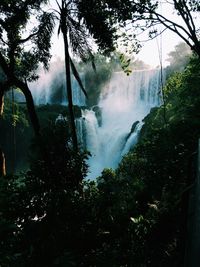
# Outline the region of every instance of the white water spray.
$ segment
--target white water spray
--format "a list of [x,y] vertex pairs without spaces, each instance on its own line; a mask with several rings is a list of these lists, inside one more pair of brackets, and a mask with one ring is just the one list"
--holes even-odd
[[[52,63],[48,72],[42,69],[38,72],[40,77],[37,81],[33,82],[29,85],[36,105],[45,104],[52,104],[67,105],[68,102],[67,99],[66,82],[64,62],[60,60],[53,63]],[[71,78],[72,86],[73,104],[75,105],[82,106],[86,106],[85,100],[85,96],[76,80],[72,74]],[[79,74],[83,84],[84,86],[84,74]]]
[[[134,71],[130,76],[126,76],[123,72],[114,72],[109,82],[102,90],[99,101],[98,106],[90,110],[83,110],[81,118],[76,120],[76,125],[80,144],[92,153],[88,163],[90,168],[89,179],[94,179],[99,176],[104,168],[116,168],[122,158],[137,142],[139,133],[143,124],[142,120],[149,112],[151,108],[159,105],[161,97],[159,92],[161,85],[160,69],[151,69],[153,70]],[[41,77],[37,82],[32,84],[31,88],[36,104],[67,104],[64,71],[64,66],[62,62],[57,62],[51,66],[50,72],[40,72]],[[85,98],[76,80],[72,78],[73,100],[74,105],[85,106]],[[81,78],[84,84],[84,77]],[[99,110],[96,114],[94,110]]]
[[[159,91],[161,86],[160,81],[160,69],[152,69],[154,70],[135,71],[128,77],[122,72],[115,72],[112,77],[108,85],[102,91],[98,105],[101,111],[101,118],[98,119],[94,111],[92,110],[86,110],[82,111],[82,128],[83,132],[80,136],[85,136],[86,148],[90,151],[92,155],[89,161],[90,172],[88,176],[89,179],[94,179],[101,174],[101,171],[105,168],[116,168],[124,155],[136,144],[139,133],[142,127],[142,120],[149,112],[151,108],[160,105],[160,95]],[[135,121],[138,121],[133,128],[132,127]]]

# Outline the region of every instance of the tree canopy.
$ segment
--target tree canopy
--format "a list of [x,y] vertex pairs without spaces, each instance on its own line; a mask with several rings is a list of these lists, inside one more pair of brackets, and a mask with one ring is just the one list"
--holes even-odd
[[[137,146],[124,157],[116,170],[106,169],[96,181],[84,181],[88,171],[87,153],[77,152],[72,148],[68,124],[62,115],[56,120],[58,110],[56,106],[52,121],[35,138],[32,143],[29,168],[22,173],[0,177],[0,266],[5,267],[53,267],[60,266],[100,267],[104,266],[121,267],[143,266],[154,267],[171,267],[184,266],[187,220],[187,210],[189,201],[188,192],[194,187],[197,141],[200,135],[200,89],[200,59],[193,54],[190,61],[182,72],[171,75],[164,88],[165,104],[152,109],[149,115],[145,118]],[[126,27],[128,22],[143,30],[141,24],[137,26],[137,22],[145,21],[145,29],[150,29],[150,38],[158,32],[151,32],[151,28],[160,23],[173,31],[183,30],[183,41],[188,32],[185,42],[199,55],[198,31],[192,15],[200,11],[198,1],[177,0],[165,2],[173,4],[174,9],[187,25],[184,29],[179,25],[158,13],[158,1],[144,0],[126,1],[98,0],[63,0],[64,5],[61,9],[61,24],[67,52],[67,67],[71,66],[69,54],[72,50],[84,60],[92,53],[84,39],[89,36],[94,38],[102,51],[107,52],[112,51],[115,45],[116,31],[115,22],[122,23]],[[41,6],[48,1],[22,0],[24,1],[2,0],[0,4],[0,60],[1,72],[0,89],[1,97],[8,89],[20,87],[26,98],[29,110],[36,133],[40,132],[34,108],[33,101],[27,82],[37,79],[36,71],[38,64],[42,63],[46,69],[50,58],[50,39],[55,22],[55,14],[50,11],[44,11]],[[12,123],[12,103],[6,103],[4,122],[2,120],[0,136],[11,138],[7,133],[8,125]],[[25,137],[22,133],[27,126],[26,110],[20,106],[17,114],[19,118],[17,138],[21,139],[23,147]],[[182,57],[174,57],[174,52],[169,54],[172,65],[181,62]],[[104,81],[109,79],[109,64],[103,70]],[[46,111],[45,120],[52,105],[40,108]],[[185,48],[180,45],[175,48],[182,55]],[[29,28],[29,22],[35,17],[34,26]],[[0,164],[4,160],[0,152]],[[69,37],[72,41],[70,51],[69,44]],[[165,108],[165,119],[162,113]]]
[[[41,9],[41,5],[47,3],[47,1],[31,1],[27,0],[18,2],[10,0],[11,1],[1,1],[0,8],[0,64],[4,74],[4,78],[1,82],[0,86],[1,96],[3,96],[5,92],[12,88],[20,88],[25,96],[31,120],[36,134],[39,130],[39,123],[35,111],[32,96],[28,87],[27,81],[35,80],[37,77],[36,71],[38,67],[39,63],[43,63],[44,67],[48,69],[48,64],[50,57],[50,40],[53,30],[53,26],[54,22],[51,14],[45,12]],[[33,28],[30,22],[33,19],[35,22]]]
[[[166,0],[162,1],[156,0],[131,0],[123,1],[123,4],[118,1],[107,0],[108,6],[114,11],[119,22],[124,27],[131,24],[130,31],[127,38],[133,41],[139,35],[143,32],[148,31],[150,39],[154,38],[163,32],[168,29],[176,34],[194,51],[200,56],[200,46],[198,34],[199,32],[199,17],[198,13],[200,10],[200,4],[198,0],[191,1],[189,0]],[[158,28],[160,24],[162,27]]]

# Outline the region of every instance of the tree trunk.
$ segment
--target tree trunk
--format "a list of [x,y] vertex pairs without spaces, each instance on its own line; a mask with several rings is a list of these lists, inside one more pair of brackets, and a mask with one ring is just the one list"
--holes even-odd
[[199,58],[200,60],[200,46],[199,42],[195,42],[197,43],[193,46],[192,50],[193,48],[193,51],[195,51]]
[[[3,176],[7,175],[6,174],[5,158],[4,154],[0,146],[0,177]],[[0,117],[1,117],[3,113],[4,103],[4,97],[3,90],[1,90],[0,93]]]
[[[13,79],[12,77],[12,83],[11,85],[10,83],[10,87],[13,83],[14,86],[19,87],[22,91],[26,99],[26,102],[29,115],[31,123],[33,127],[35,134],[35,135],[39,135],[40,127],[33,100],[32,95],[29,89],[27,84],[14,77]],[[6,171],[5,156],[0,146],[0,176],[5,175],[6,175]],[[4,94],[2,89],[0,92],[0,115],[1,117],[3,113],[4,101]]]
[[70,124],[72,137],[73,147],[75,151],[78,151],[78,146],[76,130],[74,114],[73,109],[72,90],[71,82],[70,67],[70,60],[68,46],[67,34],[67,30],[65,22],[63,22],[62,29],[63,36],[64,40],[65,58],[65,64],[66,78],[66,82],[68,101],[69,118]]
[[[8,90],[13,86],[19,87],[22,91],[26,99],[26,102],[28,111],[30,118],[31,123],[33,127],[35,134],[35,135],[39,135],[40,127],[33,100],[32,95],[30,91],[26,82],[21,81],[13,75],[13,74],[10,70],[9,66],[4,58],[0,52],[0,64],[2,68],[2,69],[7,77],[7,79],[2,85],[1,83],[0,92],[0,117],[1,117],[3,113],[4,101],[4,93]],[[5,158],[4,154],[0,146],[0,176],[6,174],[5,159]]]
[[37,134],[38,136],[40,129],[40,127],[38,119],[36,112],[32,95],[28,87],[27,83],[21,81],[16,78],[15,78],[14,82],[15,86],[19,87],[23,93],[26,99],[26,103],[28,111],[30,118],[31,123],[33,127],[36,136]]
[[3,91],[0,91],[0,118],[2,116],[4,107],[4,95]]
[[0,177],[7,175],[6,174],[5,157],[3,152],[0,147]]

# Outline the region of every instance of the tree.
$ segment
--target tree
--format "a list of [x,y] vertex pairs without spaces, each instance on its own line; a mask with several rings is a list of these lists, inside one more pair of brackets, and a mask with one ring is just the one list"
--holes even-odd
[[[65,54],[65,61],[66,83],[68,101],[69,117],[70,125],[71,129],[73,146],[76,151],[78,150],[78,146],[75,122],[73,108],[72,90],[71,79],[71,70],[78,82],[85,95],[87,96],[86,92],[83,86],[77,70],[70,56],[69,52],[69,48],[85,62],[89,59],[93,61],[92,47],[89,44],[89,38],[94,37],[99,45],[104,51],[106,50],[107,52],[113,49],[113,38],[115,30],[113,28],[108,22],[108,15],[105,11],[105,6],[102,5],[101,1],[90,1],[92,9],[88,9],[88,5],[89,3],[84,0],[80,1],[74,0],[62,0],[60,5],[56,0],[59,9],[57,18],[59,21],[59,28],[58,33],[61,31],[63,35]],[[99,18],[99,23],[101,26],[101,31],[98,30],[99,26],[95,23],[97,18]],[[108,38],[106,37],[105,33],[108,33]]]
[[[70,57],[69,52],[69,47],[68,34],[70,34],[73,41],[73,38],[77,38],[78,36],[82,38],[84,42],[83,45],[86,45],[86,48],[89,52],[90,50],[85,38],[87,36],[81,27],[74,19],[72,15],[72,10],[73,6],[71,4],[69,0],[68,4],[66,1],[62,0],[62,2],[60,6],[58,2],[57,2],[59,9],[59,18],[60,23],[59,28],[59,32],[61,29],[63,36],[64,43],[65,57],[65,63],[66,85],[68,101],[69,117],[69,118],[71,129],[73,146],[75,151],[78,151],[78,144],[76,130],[74,114],[73,109],[72,90],[71,79],[71,70],[70,65],[72,66],[74,73],[74,74],[78,81],[82,89],[86,96],[86,93],[84,89],[80,78],[74,64],[73,63]],[[84,50],[83,46],[80,48]],[[77,45],[77,43],[73,45]]]
[[[18,2],[16,1],[10,0],[8,1],[1,1],[0,6],[0,65],[2,72],[0,83],[0,105],[1,115],[3,112],[3,99],[6,92],[12,88],[13,89],[20,88],[26,99],[27,107],[32,125],[36,134],[39,134],[39,122],[35,111],[33,99],[27,83],[37,79],[36,71],[40,62],[42,63],[47,70],[50,57],[50,40],[53,29],[54,22],[51,14],[42,11],[41,5],[48,2],[45,0],[27,0]],[[29,30],[30,26],[28,24],[33,18],[35,21],[35,26]],[[1,158],[3,158],[3,152],[1,152]]]
[[[132,29],[134,32],[132,37],[136,38],[138,30],[139,29],[143,32],[149,29],[149,37],[154,38],[167,29],[175,33],[200,57],[200,44],[198,36],[199,28],[199,23],[196,17],[197,14],[200,10],[200,2],[197,0],[192,1],[186,0],[165,0],[161,2],[157,0],[127,0],[123,5],[118,1],[107,0],[109,7],[116,13],[114,14],[119,14],[119,21],[123,22],[127,21],[132,24]],[[176,17],[170,18],[172,17],[164,14],[164,8],[166,9],[167,6],[171,8],[171,13],[176,14]],[[160,33],[157,28],[158,24],[164,26]],[[177,16],[181,20],[177,21]]]
[[[6,174],[5,159],[5,157],[3,152],[0,147],[0,177],[3,176],[7,175]],[[1,91],[0,92],[0,117],[2,116],[3,110],[3,104],[4,106],[3,101],[3,95]]]
[[[53,28],[53,20],[52,15],[41,10],[41,4],[48,2],[44,0],[33,0],[31,1],[27,0],[19,3],[9,0],[11,1],[2,1],[0,5],[0,24],[1,28],[0,35],[0,65],[4,74],[4,78],[1,82],[1,103],[3,103],[2,99],[4,95],[4,93],[12,88],[20,88],[26,98],[27,106],[34,129],[37,134],[39,131],[39,123],[35,111],[31,94],[29,89],[27,83],[37,79],[36,71],[40,62],[43,63],[44,67],[48,69],[48,62],[50,58],[50,40]],[[28,31],[28,24],[31,19],[36,19],[35,23],[37,26]],[[29,50],[25,45],[31,45]],[[24,38],[24,31],[26,35]]]

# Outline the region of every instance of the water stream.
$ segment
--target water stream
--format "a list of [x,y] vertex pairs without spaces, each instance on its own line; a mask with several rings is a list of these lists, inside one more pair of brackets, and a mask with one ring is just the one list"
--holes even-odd
[[[90,179],[94,179],[99,176],[104,168],[116,168],[122,158],[137,142],[139,133],[143,124],[142,120],[149,112],[151,108],[160,105],[160,92],[161,82],[159,69],[151,69],[147,70],[135,71],[129,76],[122,72],[114,72],[110,80],[102,90],[99,99],[98,105],[90,109],[83,109],[81,118],[76,120],[77,131],[79,138],[79,143],[91,153],[91,156],[88,163],[90,167],[88,177]],[[59,69],[55,68],[51,72],[42,74],[39,80],[31,85],[33,95],[36,104],[67,104],[66,95],[66,91],[64,73],[62,68]],[[86,105],[85,98],[76,81],[72,77],[73,97],[73,104],[82,107]],[[84,84],[84,73],[82,79]]]
[[79,122],[79,136],[81,140],[86,146],[92,155],[89,160],[90,172],[88,176],[89,179],[94,179],[101,174],[101,171],[105,168],[116,168],[122,158],[137,142],[138,136],[143,124],[142,120],[149,112],[151,108],[160,105],[160,69],[151,69],[153,70],[134,71],[130,76],[126,76],[123,72],[117,72],[113,73],[112,77],[108,84],[104,87],[101,93],[98,105],[100,112],[96,113],[96,109],[84,110],[82,112],[82,117]]

